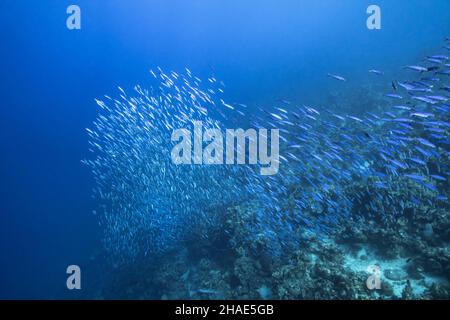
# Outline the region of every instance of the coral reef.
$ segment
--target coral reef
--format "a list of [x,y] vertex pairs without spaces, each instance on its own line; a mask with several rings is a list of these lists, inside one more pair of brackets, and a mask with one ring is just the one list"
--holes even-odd
[[[127,297],[136,298],[169,299],[373,299],[449,299],[450,264],[450,254],[446,246],[450,221],[449,210],[427,210],[426,204],[407,220],[400,218],[395,221],[385,222],[383,227],[352,220],[341,224],[341,229],[325,237],[319,237],[312,232],[298,229],[299,247],[295,250],[285,251],[281,254],[274,254],[273,239],[262,234],[250,238],[250,230],[244,227],[257,216],[257,203],[247,202],[228,208],[222,229],[213,231],[208,235],[209,241],[190,243],[182,249],[171,252],[154,263],[152,270],[145,274],[140,274],[140,281],[130,279],[130,270],[123,271],[128,283],[116,283],[120,287],[127,287],[127,291],[122,293]],[[371,265],[378,265],[381,270],[379,288],[371,289],[367,286],[367,279],[372,275],[367,268]],[[141,264],[150,264],[147,260]]]

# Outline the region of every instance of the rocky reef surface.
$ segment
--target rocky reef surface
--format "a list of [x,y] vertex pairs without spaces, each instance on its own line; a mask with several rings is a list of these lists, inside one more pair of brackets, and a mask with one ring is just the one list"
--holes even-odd
[[[221,230],[212,230],[205,241],[186,240],[185,246],[167,254],[156,261],[142,260],[142,264],[116,271],[112,282],[99,293],[98,298],[173,299],[450,299],[450,253],[448,245],[450,241],[450,215],[448,209],[428,209],[426,205],[409,216],[389,221],[370,221],[366,219],[341,221],[337,230],[321,237],[310,231],[298,231],[299,244],[297,249],[280,251],[274,250],[273,238],[263,234],[250,236],[244,225],[256,217],[257,204],[248,203],[227,209]],[[379,284],[376,288],[368,286],[368,279],[375,274],[369,268],[379,267]]]

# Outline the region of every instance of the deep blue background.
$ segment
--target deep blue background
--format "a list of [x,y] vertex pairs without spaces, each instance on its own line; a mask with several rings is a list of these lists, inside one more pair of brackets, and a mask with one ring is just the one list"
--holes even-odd
[[[86,279],[95,279],[98,271],[89,267],[90,256],[100,247],[97,219],[92,213],[96,203],[90,198],[93,183],[89,170],[79,162],[88,156],[87,138],[84,128],[89,127],[97,112],[94,98],[114,93],[118,84],[129,90],[135,84],[149,83],[148,69],[158,65],[165,69],[181,70],[188,67],[201,76],[212,72],[226,83],[228,100],[252,104],[269,104],[279,97],[307,103],[320,101],[325,93],[341,85],[325,77],[328,72],[345,75],[354,86],[372,79],[367,73],[368,68],[384,69],[388,76],[396,74],[401,66],[414,62],[422,55],[438,49],[444,37],[450,35],[449,0],[342,0],[249,0],[74,0],[70,1],[56,0],[35,1],[1,0],[0,5],[0,127],[1,162],[0,237],[0,298],[76,298],[78,293],[65,291],[65,268],[70,264],[79,264]],[[366,27],[366,7],[374,3],[382,7],[382,31],[369,31]],[[82,31],[69,31],[66,27],[66,7],[71,4],[80,5],[82,12]],[[84,280],[82,286],[89,289],[89,281]]]

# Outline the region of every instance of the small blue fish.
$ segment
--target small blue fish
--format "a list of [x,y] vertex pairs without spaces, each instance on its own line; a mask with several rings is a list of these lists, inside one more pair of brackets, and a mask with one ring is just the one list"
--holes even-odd
[[440,181],[444,181],[448,180],[444,177],[439,175],[438,175],[433,174],[429,176],[432,177],[432,178]]
[[397,99],[403,99],[403,97],[401,95],[392,93],[385,94],[386,97]]
[[343,77],[338,75],[330,74],[329,72],[328,77],[329,77],[333,78],[337,80],[345,82],[346,81],[348,81]]
[[370,69],[372,70],[369,70],[369,74],[370,73],[378,75],[384,75],[384,72],[374,69]]

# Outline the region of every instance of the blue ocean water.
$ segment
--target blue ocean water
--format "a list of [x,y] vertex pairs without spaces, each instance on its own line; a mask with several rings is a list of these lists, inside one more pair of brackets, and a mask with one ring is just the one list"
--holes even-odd
[[[2,31],[0,56],[1,84],[1,145],[2,149],[0,231],[0,298],[80,298],[80,293],[66,290],[66,267],[71,264],[81,265],[86,283],[94,283],[102,277],[102,270],[94,267],[93,256],[102,250],[102,234],[98,216],[91,214],[98,204],[91,196],[95,183],[89,168],[80,162],[89,156],[85,127],[90,127],[98,112],[94,99],[115,92],[118,85],[129,91],[137,84],[144,87],[150,83],[149,69],[158,66],[165,70],[183,70],[186,66],[201,78],[206,78],[212,73],[226,84],[225,100],[254,106],[269,105],[280,99],[325,107],[324,97],[330,92],[342,90],[343,94],[351,94],[327,77],[328,73],[344,74],[346,78],[361,85],[390,83],[402,66],[413,64],[424,56],[440,49],[445,38],[450,35],[450,2],[446,0],[376,1],[382,10],[382,28],[373,32],[366,27],[366,9],[373,1],[349,0],[339,2],[331,0],[309,1],[237,1],[175,0],[127,1],[121,0],[99,1],[20,1],[3,0],[0,5],[0,27]],[[66,25],[66,7],[75,3],[81,8],[82,30],[67,30]],[[385,71],[384,80],[375,79],[366,72],[370,67]]]

